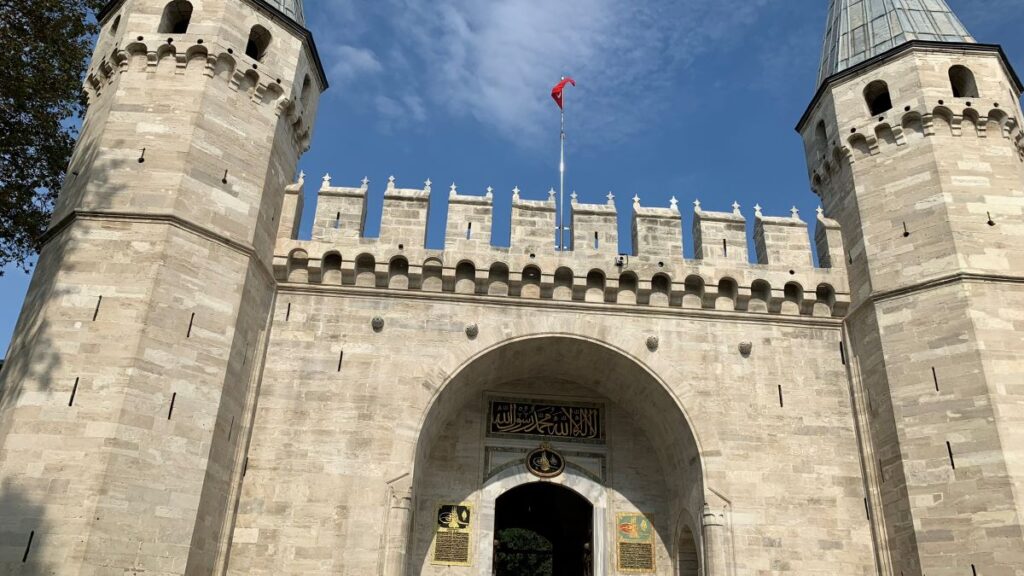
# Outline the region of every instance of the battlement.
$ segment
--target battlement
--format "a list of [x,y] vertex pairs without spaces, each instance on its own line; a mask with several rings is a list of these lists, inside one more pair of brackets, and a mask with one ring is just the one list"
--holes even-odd
[[[321,185],[311,241],[294,240],[293,224],[285,224],[273,264],[277,279],[283,283],[394,289],[606,303],[823,316],[843,315],[848,299],[846,272],[838,225],[819,212],[815,236],[823,267],[814,267],[807,224],[794,210],[789,217],[768,217],[755,207],[754,239],[757,263],[748,261],[746,220],[735,203],[731,213],[705,211],[696,201],[693,225],[696,260],[683,259],[683,218],[674,197],[668,207],[643,207],[637,195],[632,200],[633,254],[618,254],[618,212],[611,193],[606,204],[582,204],[574,193],[570,198],[570,248],[560,252],[555,247],[556,203],[553,191],[543,200],[523,199],[518,188],[512,190],[510,247],[491,245],[494,190],[490,188],[481,196],[461,194],[453,183],[448,192],[448,214],[444,250],[426,249],[426,229],[433,184],[428,180],[421,189],[399,189],[390,177],[384,195],[380,239],[364,237],[369,180],[354,188],[334,187],[327,175]],[[302,181],[288,190],[298,196]],[[295,204],[288,204],[285,213],[294,213]]]

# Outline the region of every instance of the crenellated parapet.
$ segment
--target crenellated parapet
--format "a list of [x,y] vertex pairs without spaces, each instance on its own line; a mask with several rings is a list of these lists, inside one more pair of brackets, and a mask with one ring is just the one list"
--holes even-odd
[[801,220],[796,207],[792,208],[790,217],[786,218],[764,216],[759,205],[755,209],[755,223],[754,240],[758,264],[766,265],[799,268],[813,265],[810,248],[807,224]]
[[431,191],[431,182],[427,181],[422,189],[403,189],[396,186],[395,179],[392,175],[388,180],[384,196],[382,222],[379,238],[379,242],[386,245],[402,246],[409,245],[426,245],[426,224],[429,218],[429,202]]
[[493,208],[493,189],[489,187],[484,196],[463,195],[458,193],[457,187],[453,182],[451,186],[448,202],[448,214],[445,238],[445,245],[447,249],[461,250],[482,250],[490,246],[492,234],[491,227]]
[[556,194],[553,189],[549,190],[547,200],[541,201],[522,199],[518,187],[513,190],[512,203],[512,226],[510,244],[512,252],[527,254],[546,253],[550,252],[556,248],[557,206],[555,199]]
[[739,204],[734,203],[732,213],[704,211],[699,201],[694,201],[693,231],[695,247],[695,257],[708,262],[733,263],[745,263],[749,261],[747,242],[746,220],[741,213]]
[[660,257],[669,258],[681,256],[683,244],[682,229],[682,220],[677,201],[674,197],[670,200],[670,208],[658,208],[642,207],[638,196],[634,194],[633,203],[632,238],[634,255],[643,254],[652,257]]
[[400,189],[392,177],[386,186],[380,238],[365,238],[368,180],[356,188],[334,187],[326,176],[321,187],[311,241],[300,241],[283,232],[273,265],[277,281],[293,286],[370,288],[605,304],[818,316],[843,316],[849,297],[838,226],[819,213],[815,238],[824,264],[814,267],[807,225],[796,213],[784,218],[764,216],[757,207],[754,233],[758,263],[748,261],[746,220],[736,204],[732,213],[707,212],[696,203],[693,225],[697,259],[683,258],[683,218],[674,197],[667,208],[642,207],[638,196],[632,200],[633,254],[618,253],[618,213],[611,193],[606,204],[582,204],[574,194],[571,203],[571,246],[560,252],[555,246],[556,202],[551,192],[546,200],[523,200],[517,187],[513,192],[510,248],[491,245],[494,191],[489,187],[484,195],[463,195],[454,184],[447,192],[448,212],[444,250],[427,249],[425,239],[432,186],[429,179],[422,189]]
[[575,252],[603,256],[607,258],[614,258],[618,253],[618,216],[613,194],[609,191],[606,204],[585,204],[578,202],[578,198],[574,191],[571,198],[571,218],[570,227],[572,232],[570,249]]

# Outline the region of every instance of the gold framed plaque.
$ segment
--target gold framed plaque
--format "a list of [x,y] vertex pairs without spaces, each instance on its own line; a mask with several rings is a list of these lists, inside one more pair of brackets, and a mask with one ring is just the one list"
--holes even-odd
[[635,574],[656,573],[656,548],[654,530],[649,516],[638,512],[627,512],[616,514],[616,563],[617,569],[620,573]]
[[468,503],[453,504],[443,503],[437,507],[435,534],[432,548],[431,563],[436,565],[457,566],[472,566],[472,540],[473,506]]

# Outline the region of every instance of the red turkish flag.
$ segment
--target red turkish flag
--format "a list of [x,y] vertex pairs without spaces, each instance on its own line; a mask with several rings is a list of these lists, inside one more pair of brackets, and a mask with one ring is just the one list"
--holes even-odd
[[558,83],[552,90],[551,95],[554,100],[560,109],[563,109],[563,92],[567,84],[571,84],[572,86],[576,86],[575,81],[570,77],[566,77]]

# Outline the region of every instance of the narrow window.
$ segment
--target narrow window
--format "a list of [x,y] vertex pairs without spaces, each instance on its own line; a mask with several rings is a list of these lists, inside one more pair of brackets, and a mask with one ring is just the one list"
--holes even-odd
[[286,310],[286,316],[285,320],[288,321],[290,318],[291,305],[290,301],[287,305]]
[[844,343],[840,341],[839,348],[842,365],[846,366],[846,357]]
[[723,238],[722,242],[723,252],[723,256],[728,257],[728,253],[727,240]]
[[78,385],[79,387],[80,378],[76,377],[70,397],[68,405],[69,407],[73,405],[77,391]]
[[195,313],[192,313],[191,315],[189,324],[187,332],[186,338],[190,338],[192,330],[194,323]]
[[599,236],[598,232],[594,231],[594,242],[593,246],[595,250],[599,248]]
[[22,563],[26,563],[31,547],[34,536],[34,530],[29,532],[30,533],[22,559]]
[[946,441],[947,450],[951,467],[954,471],[956,468],[955,461],[950,442]]
[[271,42],[271,34],[267,29],[260,25],[254,25],[250,31],[245,51],[246,55],[251,58],[258,61],[262,61]]
[[341,216],[340,212],[341,211],[337,212],[336,217],[334,224],[334,228],[336,229],[340,229],[340,222]]
[[172,397],[169,408],[167,419],[170,420],[172,416],[175,403],[176,399],[176,393],[172,393]]
[[183,34],[187,32],[193,10],[192,4],[186,0],[174,0],[166,5],[158,29],[158,33]]
[[121,15],[119,13],[115,18],[110,28],[109,32],[112,36],[118,30],[121,19]]
[[937,377],[937,373],[935,367],[931,368],[935,389],[937,392],[940,391],[939,385]]
[[342,367],[344,351],[340,351],[337,366],[337,372],[340,372]]
[[784,407],[784,399],[782,387],[781,385],[778,385],[778,392],[780,407]]
[[870,83],[864,90],[864,97],[871,114],[877,116],[893,108],[888,87],[885,81],[877,80]]
[[467,224],[466,237],[467,240],[471,239],[472,231],[472,222],[468,222]]
[[96,322],[102,301],[102,295],[98,297],[98,300],[95,308],[94,313],[92,320]]
[[304,78],[302,88],[301,87],[300,99],[303,109],[305,109],[308,107],[310,98],[312,91],[312,84],[310,76],[307,74]]
[[230,442],[232,438],[233,434],[233,427],[235,419],[234,415],[233,417],[232,415],[231,421],[229,427],[228,441]]
[[974,73],[968,68],[961,65],[957,65],[950,68],[949,75],[953,96],[957,98],[965,98],[970,97],[975,98],[979,97],[979,94]]

